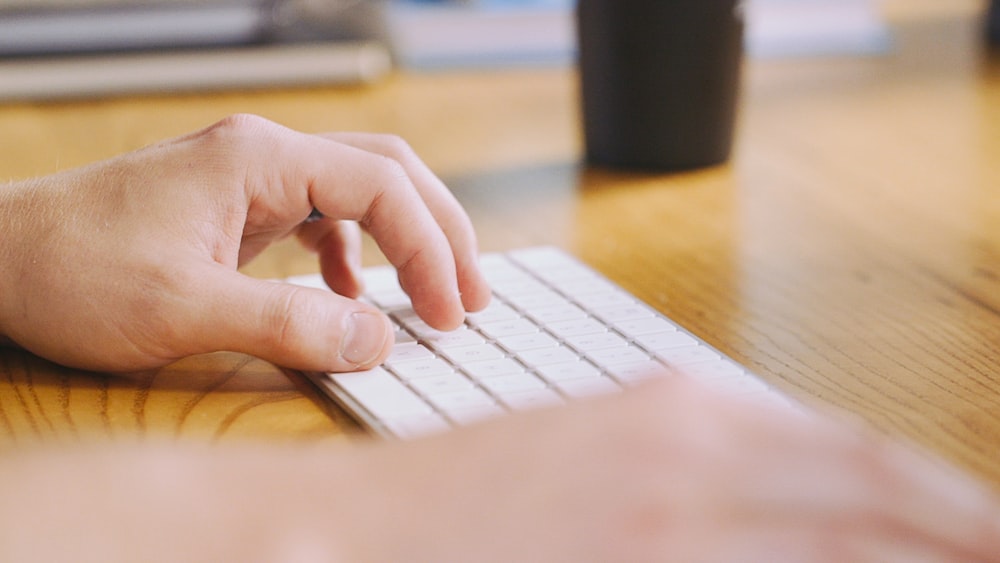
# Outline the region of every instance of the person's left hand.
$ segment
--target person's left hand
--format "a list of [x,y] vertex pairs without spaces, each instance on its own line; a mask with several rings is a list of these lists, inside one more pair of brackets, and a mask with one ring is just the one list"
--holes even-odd
[[[380,364],[392,345],[392,329],[384,315],[354,298],[360,293],[358,223],[370,233],[397,271],[419,314],[435,328],[450,329],[461,323],[465,310],[478,310],[489,301],[489,290],[478,269],[477,248],[470,221],[452,195],[403,141],[391,136],[356,133],[317,136],[298,133],[254,116],[233,116],[206,129],[94,165],[0,188],[0,336],[44,357],[69,366],[114,371],[158,367],[185,356],[220,350],[246,352],[291,368],[328,371],[361,369]],[[237,268],[276,240],[294,233],[319,255],[322,272],[333,293],[256,279],[238,273]],[[317,222],[303,223],[314,207],[325,216]]]

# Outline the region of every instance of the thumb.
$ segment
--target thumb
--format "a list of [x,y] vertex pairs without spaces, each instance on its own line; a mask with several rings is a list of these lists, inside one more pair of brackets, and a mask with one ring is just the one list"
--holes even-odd
[[285,367],[311,371],[350,371],[370,368],[382,363],[391,349],[394,331],[388,318],[374,307],[327,290],[298,286],[282,282],[257,279],[220,267],[203,277],[195,300],[196,329],[191,333],[210,351],[226,350],[250,354]]

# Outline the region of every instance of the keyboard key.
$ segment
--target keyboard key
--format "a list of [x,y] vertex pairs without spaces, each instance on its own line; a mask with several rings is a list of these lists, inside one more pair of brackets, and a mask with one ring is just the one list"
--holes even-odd
[[630,304],[626,304],[593,309],[595,316],[612,325],[623,321],[652,318],[656,315],[655,311],[642,304],[634,303]]
[[581,351],[590,351],[601,350],[611,348],[623,348],[628,346],[628,342],[623,338],[617,334],[612,332],[605,332],[601,333],[577,335],[566,338],[566,342]]
[[560,301],[560,302],[527,310],[526,314],[531,317],[534,321],[542,325],[546,325],[557,322],[574,321],[587,318],[587,314],[579,307],[565,300]]
[[482,386],[501,399],[508,394],[517,393],[546,388],[545,383],[535,376],[528,373],[519,373],[521,374],[506,375],[484,379],[480,382]]
[[614,326],[623,333],[633,337],[647,334],[677,331],[677,327],[672,323],[660,317],[642,317],[635,319],[626,319],[613,324]]
[[709,348],[705,346],[697,345],[665,349],[656,351],[657,357],[669,365],[681,366],[692,363],[721,359],[720,355]]
[[548,382],[556,383],[558,382],[576,379],[601,377],[601,371],[592,364],[588,362],[579,360],[569,362],[550,364],[537,367],[536,369],[539,375]]
[[491,360],[462,363],[462,368],[472,379],[477,380],[493,377],[516,374],[525,372],[525,367],[513,359],[506,357]]
[[393,375],[381,368],[375,368],[371,370],[360,372],[327,374],[330,378],[377,418],[392,419],[413,415],[427,414],[433,411],[425,402]]
[[426,358],[395,363],[390,366],[394,373],[404,380],[409,380],[424,377],[453,373],[454,369],[451,365],[437,357]]
[[606,369],[610,375],[620,382],[627,384],[633,384],[642,382],[652,378],[666,376],[670,374],[668,368],[660,362],[650,359],[648,360],[631,363],[626,363],[610,366]]
[[552,348],[546,348],[527,350],[518,355],[525,363],[531,367],[537,367],[579,360],[579,356],[572,350],[563,346]]
[[545,388],[517,393],[507,394],[502,397],[502,401],[510,408],[514,410],[523,410],[553,406],[565,404],[565,400],[557,393],[551,389]]
[[519,318],[520,314],[508,305],[497,299],[493,299],[488,307],[480,312],[467,314],[467,319],[471,325],[480,327],[488,323],[503,321]]
[[448,414],[453,412],[492,406],[497,402],[489,395],[481,389],[473,387],[473,388],[428,396],[428,400],[443,412]]
[[634,340],[647,349],[655,352],[656,351],[680,347],[698,345],[697,339],[683,332],[677,331],[671,331],[646,334],[637,336]]
[[496,360],[504,357],[504,353],[494,345],[488,343],[480,345],[450,348],[441,351],[449,359],[454,363],[462,364],[479,361]]
[[393,365],[403,362],[433,358],[434,354],[427,347],[415,342],[411,342],[394,346],[387,360],[388,364]]
[[560,322],[551,323],[548,328],[552,333],[563,339],[578,335],[602,333],[608,332],[608,326],[593,318],[586,318],[578,321]]
[[428,346],[438,349],[445,350],[452,348],[481,345],[487,342],[482,335],[475,331],[462,327],[448,332],[441,332],[425,339]]
[[557,385],[558,390],[564,394],[572,398],[581,398],[612,393],[620,391],[622,387],[611,379],[607,377],[595,377],[591,378],[575,379],[560,381]]
[[498,343],[510,352],[521,352],[538,349],[559,347],[559,343],[551,336],[545,333],[539,332],[507,336],[498,339]]
[[480,330],[491,338],[498,339],[509,336],[536,333],[540,330],[538,326],[527,319],[520,317],[510,319],[486,323],[479,325]]
[[621,347],[608,348],[588,351],[587,354],[597,365],[604,367],[612,366],[620,364],[630,364],[643,362],[649,360],[650,356],[645,352],[639,348],[632,346],[619,346]]
[[474,383],[463,375],[456,372],[449,373],[451,374],[437,375],[415,379],[410,382],[410,387],[422,394],[428,396],[466,390],[474,387]]

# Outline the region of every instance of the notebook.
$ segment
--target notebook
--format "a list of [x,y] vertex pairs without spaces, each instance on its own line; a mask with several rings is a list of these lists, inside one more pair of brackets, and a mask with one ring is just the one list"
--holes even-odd
[[[415,314],[407,296],[400,288],[391,266],[365,268],[366,300],[390,315],[396,327],[395,345],[386,363],[371,370],[348,373],[306,373],[325,396],[378,436],[409,439],[521,410],[558,405],[586,397],[617,392],[653,377],[690,376],[726,392],[789,404],[787,397],[725,355],[566,252],[554,247],[532,247],[482,256],[481,265],[495,296],[484,311],[469,314],[463,327],[446,333],[431,328]],[[326,288],[319,274],[287,278],[289,282],[311,287]]]

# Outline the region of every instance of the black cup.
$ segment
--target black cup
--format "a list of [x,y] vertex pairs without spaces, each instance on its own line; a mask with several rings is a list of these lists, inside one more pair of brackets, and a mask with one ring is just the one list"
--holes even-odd
[[581,92],[587,163],[605,166],[670,171],[692,169],[726,162],[731,152],[742,57],[743,24],[741,0],[577,0],[577,25]]

